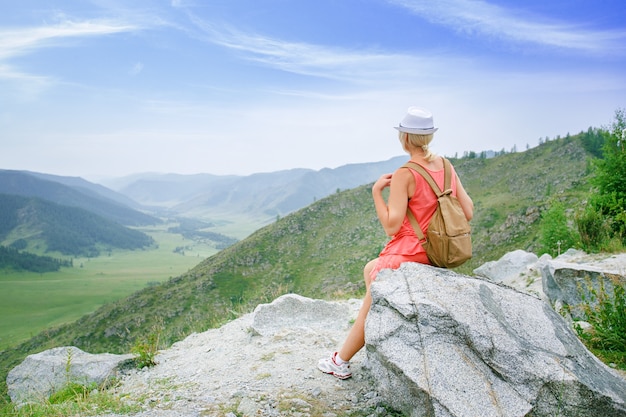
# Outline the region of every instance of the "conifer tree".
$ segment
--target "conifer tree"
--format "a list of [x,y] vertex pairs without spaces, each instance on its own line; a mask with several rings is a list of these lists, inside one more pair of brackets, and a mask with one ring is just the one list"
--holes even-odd
[[599,212],[610,219],[612,224],[612,231],[615,237],[619,237],[623,242],[626,238],[626,122],[626,113],[624,109],[618,109],[615,114],[615,119],[605,140],[603,148],[603,158],[597,161],[597,168],[594,182],[598,189],[598,195],[593,199],[592,203]]

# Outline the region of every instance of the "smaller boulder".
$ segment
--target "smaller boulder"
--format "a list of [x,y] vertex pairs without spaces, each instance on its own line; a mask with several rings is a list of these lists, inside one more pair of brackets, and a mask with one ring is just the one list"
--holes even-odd
[[36,354],[30,355],[19,365],[12,369],[7,376],[7,385],[8,393],[13,403],[20,405],[27,403],[40,402],[44,401],[70,383],[76,383],[88,386],[92,384],[103,385],[116,377],[121,366],[133,359],[133,354],[117,355],[108,353],[98,354],[87,353],[74,346],[53,348]]
[[545,298],[542,287],[542,281],[541,266],[550,260],[550,256],[546,254],[539,258],[535,254],[521,250],[517,250],[503,255],[498,261],[491,261],[484,264],[477,268],[473,271],[476,276],[483,277],[506,285],[517,289],[521,291],[541,298]]
[[528,271],[529,267],[533,266],[539,260],[536,254],[520,250],[515,250],[504,255],[497,261],[493,261],[487,262],[474,270],[474,274],[484,277],[496,282],[503,282],[516,277]]
[[[315,300],[295,294],[286,294],[267,304],[260,304],[254,309],[252,328],[257,334],[264,336],[272,336],[284,329],[302,328],[315,329],[337,328],[339,318],[353,316],[352,311],[358,311],[361,301],[351,300],[351,304],[329,302],[321,300]],[[347,319],[345,323],[346,328],[350,325]]]

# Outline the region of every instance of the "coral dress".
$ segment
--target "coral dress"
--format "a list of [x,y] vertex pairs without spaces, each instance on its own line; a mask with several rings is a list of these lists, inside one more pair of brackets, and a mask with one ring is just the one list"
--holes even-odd
[[[417,262],[425,264],[431,264],[423,247],[413,229],[406,214],[398,232],[394,235],[381,252],[370,276],[374,280],[378,272],[383,269],[397,269],[403,262]],[[408,205],[418,222],[425,236],[429,224],[437,207],[437,198],[430,186],[422,176],[412,169],[408,168],[414,176],[416,186],[414,194],[409,200]],[[439,187],[443,189],[444,179],[444,169],[433,171],[423,167],[433,178]],[[452,195],[457,196],[457,178],[455,170],[451,166],[451,181]]]

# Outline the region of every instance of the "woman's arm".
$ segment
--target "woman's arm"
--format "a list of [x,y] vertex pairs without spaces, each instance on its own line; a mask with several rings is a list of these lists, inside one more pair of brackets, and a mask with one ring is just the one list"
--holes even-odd
[[[408,203],[409,193],[409,189],[413,177],[409,170],[401,168],[393,174],[385,174],[378,179],[372,188],[372,193],[378,218],[385,232],[388,236],[392,236],[398,232],[405,217]],[[390,187],[388,203],[383,199],[383,189]]]

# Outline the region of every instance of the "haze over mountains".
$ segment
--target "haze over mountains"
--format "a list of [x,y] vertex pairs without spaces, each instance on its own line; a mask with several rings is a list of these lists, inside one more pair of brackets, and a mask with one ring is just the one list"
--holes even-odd
[[[81,178],[20,171],[0,171],[0,193],[37,197],[63,205],[79,207],[127,226],[139,226],[169,221],[179,222],[186,219],[200,220],[196,227],[201,233],[214,232],[226,235],[227,239],[220,238],[220,244],[229,239],[243,239],[256,230],[331,194],[373,182],[382,174],[392,172],[409,158],[405,154],[389,160],[362,164],[351,164],[332,169],[313,170],[299,169],[254,174],[246,176],[201,174],[191,175],[147,173],[103,181],[104,185],[92,183]],[[562,171],[553,160],[544,160],[546,154],[564,146],[575,146],[569,154],[565,153],[559,158],[579,157],[578,164],[585,164],[583,152],[595,135],[581,132],[580,136],[561,139],[523,152],[507,154],[494,158],[484,151],[481,156],[453,160],[467,188],[477,203],[476,225],[490,227],[502,220],[498,207],[481,207],[483,198],[497,198],[491,194],[499,192],[515,192],[516,201],[501,201],[502,207],[522,207],[530,213],[507,213],[512,228],[518,227],[517,222],[534,222],[540,213],[537,203],[551,193],[550,181],[571,182],[586,174],[579,171]],[[483,190],[487,176],[493,179],[499,190]],[[523,162],[516,171],[513,166],[503,167],[504,159],[512,159]],[[552,173],[547,176],[536,173],[549,167]],[[492,240],[502,239],[497,231],[490,236]],[[0,237],[0,243],[7,244],[6,235]],[[219,226],[227,223],[235,226],[220,229]],[[533,166],[534,162],[549,166]],[[538,161],[527,161],[534,156]],[[483,172],[475,177],[477,171]]]
[[374,181],[383,173],[392,172],[408,157],[400,156],[386,161],[360,164],[351,164],[332,169],[327,168],[317,171],[306,169],[296,169],[266,173],[259,173],[246,176],[218,176],[210,174],[183,175],[179,174],[139,174],[102,182],[110,188],[146,207],[153,207],[167,208],[169,212],[191,217],[210,217],[218,213],[240,214],[246,216],[252,216],[266,223],[294,211],[330,194]]
[[[3,217],[15,219],[0,231],[0,244],[14,245],[16,241],[30,241],[30,247],[40,245],[42,238],[48,250],[72,246],[53,244],[64,239],[62,235],[72,236],[78,242],[90,242],[90,253],[98,253],[94,246],[99,242],[109,247],[128,248],[137,247],[135,243],[121,241],[102,232],[106,230],[119,237],[120,231],[113,226],[97,227],[97,222],[106,225],[110,220],[124,226],[142,226],[158,224],[166,220],[183,222],[187,232],[211,238],[221,247],[227,241],[246,236],[257,228],[339,190],[348,189],[374,180],[383,173],[392,171],[405,156],[383,162],[349,165],[335,169],[325,169],[318,171],[299,169],[241,176],[219,176],[208,174],[187,175],[171,174],[139,174],[110,181],[110,188],[76,177],[67,177],[27,171],[0,170],[0,194],[5,196]],[[228,238],[205,230],[221,222],[239,222],[243,224],[238,236]],[[63,207],[85,210],[103,219],[99,222],[80,216],[74,212],[61,214]],[[35,205],[34,200],[9,200],[16,204],[9,205],[6,197],[10,195],[42,200]],[[24,216],[25,212],[33,212],[32,207],[39,207],[39,216]],[[66,255],[77,254],[76,248],[60,251]],[[198,229],[205,228],[202,232],[188,230],[189,224],[195,224]],[[51,232],[50,224],[63,224],[63,230],[56,228]],[[202,223],[191,223],[187,219],[200,219]],[[66,221],[68,217],[75,218],[75,222]],[[57,203],[59,207],[48,205]]]
[[[185,175],[175,174],[139,174],[107,181],[108,187],[77,177],[68,177],[28,171],[0,170],[0,194],[37,198],[64,206],[80,208],[125,226],[142,226],[159,223],[166,219],[179,220],[183,218],[202,219],[208,227],[224,221],[235,222],[239,219],[246,225],[236,238],[243,238],[256,229],[332,193],[351,188],[373,181],[384,173],[393,171],[406,157],[402,156],[387,161],[343,166],[335,169],[325,169],[318,171],[306,169],[296,169],[243,176],[218,176],[210,174]],[[0,239],[6,244],[12,244],[6,233]]]

